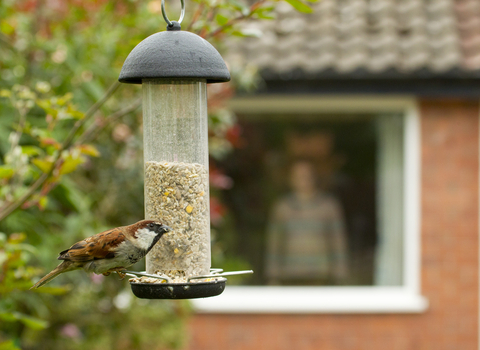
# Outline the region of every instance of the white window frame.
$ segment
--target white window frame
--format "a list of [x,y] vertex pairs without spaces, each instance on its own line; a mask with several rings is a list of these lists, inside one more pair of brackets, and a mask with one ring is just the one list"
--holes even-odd
[[421,165],[420,121],[415,98],[410,96],[385,96],[381,97],[363,96],[303,96],[293,97],[268,95],[267,97],[258,96],[235,98],[230,105],[235,112],[244,114],[277,113],[373,113],[378,114],[395,112],[404,114],[404,234],[403,285],[398,287],[376,286],[333,286],[319,287],[315,286],[295,287],[265,286],[228,286],[219,297],[193,300],[193,305],[197,312],[208,313],[415,313],[424,312],[428,307],[428,300],[421,295],[421,209],[420,205]]

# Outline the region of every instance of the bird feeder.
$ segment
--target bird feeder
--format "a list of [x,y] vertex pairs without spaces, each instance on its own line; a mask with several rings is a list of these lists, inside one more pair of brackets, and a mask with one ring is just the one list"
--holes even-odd
[[139,43],[126,58],[118,80],[123,83],[142,84],[143,103],[144,157],[145,185],[145,219],[158,220],[173,228],[172,232],[163,236],[148,254],[146,260],[146,273],[134,273],[142,277],[131,283],[133,292],[140,298],[192,298],[219,295],[225,287],[225,275],[238,273],[223,273],[221,269],[211,269],[208,151],[207,98],[207,84],[230,81],[230,74],[221,56],[213,46],[198,35],[181,30],[181,23],[185,13],[184,0],[181,0],[182,9],[179,21],[169,21],[162,0],[162,13],[167,25],[167,31],[154,34]]

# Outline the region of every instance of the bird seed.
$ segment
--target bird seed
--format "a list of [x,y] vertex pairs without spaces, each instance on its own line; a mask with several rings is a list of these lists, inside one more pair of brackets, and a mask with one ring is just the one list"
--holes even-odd
[[147,273],[165,275],[170,278],[176,283],[186,282],[188,277],[208,274],[210,269],[210,228],[208,186],[208,169],[201,164],[177,162],[160,162],[150,161],[145,163],[145,202],[147,219],[161,221],[174,229],[170,232],[164,235],[152,249],[147,256]]

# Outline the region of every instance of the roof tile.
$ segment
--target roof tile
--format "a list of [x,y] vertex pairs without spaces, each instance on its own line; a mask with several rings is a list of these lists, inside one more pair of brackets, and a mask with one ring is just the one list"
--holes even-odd
[[279,3],[276,9],[276,19],[272,21],[254,22],[247,23],[252,28],[259,29],[265,34],[260,38],[231,43],[232,55],[253,63],[261,68],[280,73],[298,70],[313,73],[332,69],[340,73],[347,73],[360,69],[366,70],[374,74],[394,69],[400,72],[407,73],[420,69],[427,69],[434,73],[440,73],[455,70],[471,71],[480,69],[480,0],[323,0],[313,4],[314,13],[309,15],[298,13],[286,2]]

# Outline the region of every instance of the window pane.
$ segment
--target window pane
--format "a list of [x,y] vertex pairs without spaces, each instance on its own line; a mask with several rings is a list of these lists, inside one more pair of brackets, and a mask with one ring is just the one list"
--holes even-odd
[[398,116],[385,116],[377,118],[377,135],[378,139],[377,164],[378,177],[377,184],[377,198],[378,226],[379,238],[376,249],[376,259],[374,284],[379,285],[402,285],[403,221],[403,127],[402,118]]
[[256,285],[399,285],[402,280],[402,217],[403,147],[402,118],[397,116],[349,115],[281,115],[275,116],[241,116],[241,126],[243,130],[244,146],[218,165],[234,182],[233,188],[224,192],[224,200],[229,210],[229,218],[220,230],[217,239],[225,251],[223,255],[236,262],[243,261],[256,271],[247,282]]

